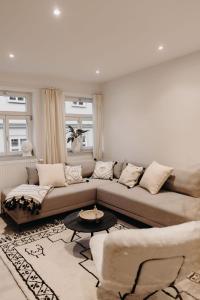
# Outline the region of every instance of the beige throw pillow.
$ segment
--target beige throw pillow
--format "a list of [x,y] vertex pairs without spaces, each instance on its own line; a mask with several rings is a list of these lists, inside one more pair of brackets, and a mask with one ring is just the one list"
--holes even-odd
[[39,180],[39,184],[44,186],[48,186],[52,185],[54,187],[59,187],[64,186],[66,185],[65,181],[64,166],[63,164],[38,164],[36,165],[38,172]]
[[124,170],[123,170],[119,179],[119,183],[123,184],[131,188],[135,186],[136,185],[141,174],[143,170],[143,167],[138,167],[131,164],[128,164]]
[[165,182],[171,174],[173,172],[173,168],[166,166],[161,165],[154,161],[146,170],[139,184],[142,187],[146,189],[152,194],[157,194],[160,190]]
[[66,183],[69,184],[73,184],[83,182],[82,173],[82,169],[81,165],[77,166],[65,166],[65,173]]
[[94,172],[92,176],[93,178],[98,179],[96,178],[101,179],[113,179],[113,170],[114,162],[109,162],[97,161],[95,167]]

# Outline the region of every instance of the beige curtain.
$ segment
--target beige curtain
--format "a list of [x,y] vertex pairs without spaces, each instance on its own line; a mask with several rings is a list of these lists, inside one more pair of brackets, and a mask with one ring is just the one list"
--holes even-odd
[[103,99],[102,95],[94,95],[93,98],[93,114],[94,132],[94,139],[93,156],[98,160],[102,159],[102,146],[103,125],[103,120],[102,116],[103,110]]
[[43,139],[44,147],[43,149],[44,163],[61,163],[66,161],[66,143],[65,139],[64,116],[64,96],[61,90],[54,89],[42,89],[42,101],[43,105],[44,125],[44,135]]

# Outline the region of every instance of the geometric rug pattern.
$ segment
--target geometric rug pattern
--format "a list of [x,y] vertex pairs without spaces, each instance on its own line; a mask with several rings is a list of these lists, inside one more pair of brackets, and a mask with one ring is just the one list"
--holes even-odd
[[[66,228],[62,221],[59,221],[54,223],[45,225],[35,230],[29,230],[19,234],[3,235],[0,236],[0,256],[12,276],[13,280],[16,284],[17,288],[21,289],[25,299],[36,300],[64,300],[68,299],[81,300],[118,300],[117,295],[111,294],[101,288],[96,289],[95,286],[97,279],[94,263],[91,259],[89,244],[90,234],[77,233],[72,243],[70,240],[72,235],[72,231]],[[192,273],[183,281],[178,286],[184,300],[200,300],[200,273]],[[150,299],[165,300],[170,299],[169,297],[160,293]],[[126,228],[123,223],[118,223],[110,230],[118,230]],[[1,296],[1,282],[11,279],[6,278],[0,279],[0,299],[3,300]],[[127,300],[136,298],[130,296]],[[16,296],[12,295],[14,300]]]

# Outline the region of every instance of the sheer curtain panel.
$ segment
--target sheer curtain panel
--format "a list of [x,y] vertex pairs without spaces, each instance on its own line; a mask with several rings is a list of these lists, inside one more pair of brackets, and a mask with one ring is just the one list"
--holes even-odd
[[61,163],[66,161],[66,152],[67,154],[66,148],[64,120],[64,96],[62,91],[55,89],[42,89],[42,99],[44,118],[44,128],[43,149],[44,163]]

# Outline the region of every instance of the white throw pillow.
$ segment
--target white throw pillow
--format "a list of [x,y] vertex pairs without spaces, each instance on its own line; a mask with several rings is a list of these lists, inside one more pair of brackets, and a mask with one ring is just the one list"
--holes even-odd
[[39,184],[42,185],[47,186],[51,185],[55,187],[57,187],[66,186],[65,179],[64,169],[64,165],[60,163],[61,164],[38,164],[36,165],[38,172],[39,180]]
[[65,166],[65,174],[66,182],[67,184],[71,184],[83,182],[82,173],[82,169],[81,165],[79,166]]
[[97,161],[95,167],[94,172],[92,176],[92,177],[98,179],[96,178],[101,179],[113,179],[113,170],[114,162],[109,162]]
[[123,184],[131,188],[135,186],[137,183],[139,178],[142,173],[143,169],[143,167],[141,167],[135,166],[129,163],[122,172],[120,177],[119,179],[119,183]]
[[146,170],[139,184],[142,187],[146,189],[152,194],[157,194],[160,190],[165,182],[171,174],[173,170],[173,168],[166,166],[161,165],[154,161],[151,164]]

